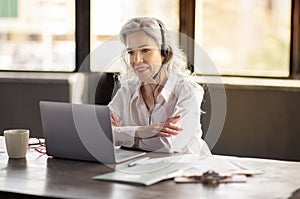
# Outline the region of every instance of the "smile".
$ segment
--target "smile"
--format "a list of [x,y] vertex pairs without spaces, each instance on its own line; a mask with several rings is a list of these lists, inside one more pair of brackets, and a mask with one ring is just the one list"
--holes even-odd
[[150,68],[146,66],[141,66],[136,68],[135,67],[135,71],[139,73],[141,73],[147,70],[148,69]]

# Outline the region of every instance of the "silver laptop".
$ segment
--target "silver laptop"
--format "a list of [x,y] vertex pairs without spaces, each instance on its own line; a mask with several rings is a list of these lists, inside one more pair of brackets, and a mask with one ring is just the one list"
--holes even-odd
[[53,102],[41,101],[40,106],[41,118],[43,131],[46,144],[47,155],[59,158],[73,159],[77,160],[94,161],[111,164],[112,163],[119,163],[145,154],[145,152],[119,149],[115,147],[111,125],[110,114],[109,107],[102,105],[80,104],[75,104],[59,102]]

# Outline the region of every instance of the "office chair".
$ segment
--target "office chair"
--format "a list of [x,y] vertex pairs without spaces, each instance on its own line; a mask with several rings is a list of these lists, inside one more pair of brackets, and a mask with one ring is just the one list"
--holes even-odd
[[116,73],[102,73],[98,82],[95,94],[95,104],[103,105],[107,105],[111,100],[120,86],[119,83]]

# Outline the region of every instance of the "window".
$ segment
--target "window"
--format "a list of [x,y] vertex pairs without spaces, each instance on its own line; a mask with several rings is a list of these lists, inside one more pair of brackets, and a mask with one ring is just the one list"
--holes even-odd
[[[290,72],[291,10],[291,0],[281,1],[283,0],[228,0],[224,1],[212,0],[196,0],[196,16],[195,37],[196,43],[202,47],[213,61],[219,73],[223,75],[254,76],[277,77],[288,77]],[[197,48],[195,48],[195,70],[203,74],[209,74],[210,70],[201,65],[201,61],[197,54]]]
[[[125,0],[112,0],[108,1],[100,0],[55,0],[51,1],[45,0],[0,0],[0,70],[31,71],[75,71],[75,58],[79,66],[85,57],[95,49],[104,44],[114,43],[118,39],[117,35],[122,25],[130,18],[136,16],[152,16],[162,19],[170,30],[175,31],[179,30],[184,33],[189,32],[189,36],[197,42],[208,54],[217,67],[218,71],[223,75],[280,77],[299,76],[299,33],[298,29],[299,9],[299,4],[297,0],[228,0],[224,1],[212,0]],[[211,74],[209,70],[202,64],[195,48],[195,70],[203,74]],[[103,65],[94,64],[91,62],[91,71],[103,71]],[[77,11],[77,37],[75,49],[75,2]],[[119,71],[120,63],[115,62],[114,66],[108,70]],[[291,5],[292,1],[297,9],[292,17],[291,16]],[[194,4],[196,2],[195,17],[189,13],[194,13],[193,7],[186,6]],[[294,18],[294,31],[291,26],[291,19]],[[192,46],[184,50],[192,50]],[[86,21],[91,18],[90,24]],[[289,66],[291,61],[293,67]],[[82,5],[89,5],[83,8]]]
[[18,0],[0,0],[0,18],[7,17],[14,18],[12,17],[17,17],[18,3],[17,5]]
[[[179,0],[129,0],[123,1],[125,0],[91,0],[91,7],[91,47],[93,52],[98,51],[94,55],[92,51],[91,61],[91,71],[99,71],[114,72],[119,71],[122,64],[118,56],[114,57],[110,57],[113,55],[120,55],[120,52],[107,52],[106,49],[121,50],[118,46],[118,34],[123,24],[132,17],[141,16],[148,16],[155,17],[162,20],[166,24],[167,28],[173,31],[179,31]],[[94,60],[101,55],[101,62],[95,61]],[[169,10],[166,12],[166,8]],[[109,48],[110,46],[114,48]]]
[[0,70],[35,71],[73,71],[75,67],[75,1],[65,0],[57,0],[53,1],[45,0],[0,0]]

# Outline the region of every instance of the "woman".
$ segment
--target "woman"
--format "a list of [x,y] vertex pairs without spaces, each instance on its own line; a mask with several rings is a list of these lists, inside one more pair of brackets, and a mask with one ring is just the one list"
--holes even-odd
[[210,153],[206,144],[201,138],[202,134],[200,120],[201,111],[200,108],[204,92],[201,86],[200,86],[190,78],[190,73],[186,68],[187,64],[186,59],[182,52],[172,44],[166,32],[164,24],[158,19],[147,17],[142,17],[129,20],[122,28],[120,32],[120,40],[126,47],[123,58],[127,66],[126,70],[121,73],[120,79],[121,87],[112,100],[109,105],[111,112],[113,129],[116,142],[121,144],[122,146],[136,148],[149,151],[174,153],[172,152],[193,153]]

